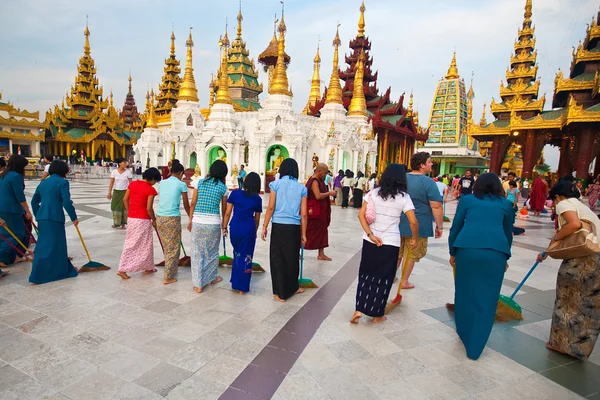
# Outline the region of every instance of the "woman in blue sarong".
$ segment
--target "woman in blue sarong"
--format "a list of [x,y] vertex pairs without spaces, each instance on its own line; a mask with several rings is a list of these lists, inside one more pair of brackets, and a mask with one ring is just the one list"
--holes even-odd
[[69,278],[75,277],[79,274],[68,258],[65,226],[64,207],[75,227],[79,222],[70,196],[69,183],[65,178],[69,170],[68,164],[60,160],[55,160],[50,164],[49,177],[39,184],[32,199],[32,208],[39,226],[39,232],[34,261],[29,279],[29,283],[42,284]]
[[28,163],[27,159],[20,155],[13,155],[10,158],[5,169],[0,175],[0,217],[4,222],[4,226],[0,226],[0,234],[4,239],[0,241],[0,266],[4,267],[13,263],[24,261],[20,256],[27,251],[13,237],[5,228],[6,226],[25,245],[30,241],[25,227],[23,216],[29,220],[33,219],[27,203],[24,192],[24,171]]
[[455,286],[455,319],[457,332],[463,342],[468,357],[475,360],[479,358],[485,347],[493,326],[498,301],[505,271],[508,266],[507,261],[510,256],[513,236],[513,227],[515,216],[511,202],[506,199],[499,179],[494,173],[480,175],[473,188],[473,195],[461,197],[449,236],[450,264],[456,269]]
[[260,192],[261,180],[258,174],[251,172],[246,177],[243,183],[243,190],[234,190],[229,196],[227,202],[227,207],[222,227],[224,237],[229,233],[227,227],[233,211],[233,217],[229,226],[231,230],[230,235],[234,255],[232,267],[231,279],[232,289],[237,291],[241,294],[245,294],[249,291],[252,269],[252,262],[257,236],[257,231],[262,211],[262,200],[258,193]]

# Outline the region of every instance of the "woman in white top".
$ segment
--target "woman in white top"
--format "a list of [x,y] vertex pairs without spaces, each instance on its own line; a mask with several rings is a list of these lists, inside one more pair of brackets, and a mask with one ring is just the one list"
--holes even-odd
[[349,201],[351,190],[355,182],[354,178],[354,174],[351,170],[347,169],[345,172],[345,177],[341,180],[342,190],[342,203],[341,208],[348,208]]
[[[551,350],[562,353],[581,359],[587,359],[593,351],[600,327],[600,254],[595,254],[590,256],[563,260],[558,271],[556,290],[556,298],[549,340],[546,346]],[[596,234],[600,233],[600,220],[591,210],[578,200],[580,195],[577,187],[568,181],[561,181],[550,190],[550,197],[554,203],[559,224],[559,228],[552,239],[554,241],[562,240],[582,228],[581,220],[589,221],[596,228]],[[543,261],[547,256],[540,254],[537,261]]]
[[125,229],[127,222],[127,210],[124,205],[124,198],[127,190],[132,180],[133,176],[131,172],[128,168],[128,161],[125,159],[118,159],[114,161],[118,164],[118,167],[111,172],[111,176],[109,186],[107,198],[111,201],[111,209],[113,216],[113,223],[112,228],[120,228]]
[[[378,323],[386,320],[384,313],[396,272],[396,263],[399,253],[401,239],[399,230],[400,216],[405,213],[409,221],[412,234],[409,247],[414,249],[417,245],[418,231],[418,224],[411,199],[407,192],[407,183],[405,166],[398,164],[389,164],[385,170],[381,178],[379,187],[368,193],[358,216],[359,220],[364,231],[363,242],[356,299],[355,312],[350,322],[357,324],[363,313],[373,318],[373,322]],[[375,219],[369,226],[366,218],[367,208],[371,212],[374,207]]]
[[364,193],[367,191],[368,185],[368,181],[365,177],[363,173],[359,171],[357,175],[355,186],[353,193],[353,207],[358,209],[362,207]]

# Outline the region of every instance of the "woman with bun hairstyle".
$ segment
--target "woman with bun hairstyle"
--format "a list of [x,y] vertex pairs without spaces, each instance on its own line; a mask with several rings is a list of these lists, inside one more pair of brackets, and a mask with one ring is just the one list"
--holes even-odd
[[173,160],[169,178],[161,181],[159,185],[159,204],[157,212],[156,224],[162,243],[165,260],[163,284],[167,285],[176,282],[181,245],[181,218],[180,205],[182,200],[187,215],[190,216],[190,206],[187,193],[188,191],[187,185],[181,180],[184,173],[184,166],[177,160]]

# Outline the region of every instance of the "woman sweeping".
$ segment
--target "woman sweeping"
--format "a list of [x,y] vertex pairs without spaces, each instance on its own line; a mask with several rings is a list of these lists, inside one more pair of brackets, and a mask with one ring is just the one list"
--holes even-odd
[[473,187],[473,195],[461,197],[449,235],[450,264],[455,268],[455,314],[456,330],[464,345],[467,355],[470,359],[477,360],[485,347],[493,326],[499,296],[505,272],[508,267],[507,261],[510,256],[513,237],[513,227],[515,216],[512,203],[504,197],[502,185],[496,174],[487,173],[480,176]]
[[[400,233],[398,227],[400,223],[400,216],[405,213],[410,225],[412,237],[409,243],[409,248],[415,248],[417,244],[418,232],[418,224],[410,196],[406,193],[407,187],[406,171],[404,166],[399,164],[389,164],[381,177],[379,187],[369,192],[366,197],[358,216],[361,225],[364,231],[363,242],[356,297],[355,313],[349,322],[357,323],[364,313],[373,318],[373,323],[380,323],[387,319],[384,315],[385,309],[396,272],[396,262],[398,258],[400,247]],[[375,211],[375,220],[369,225],[366,215],[370,202]]]
[[110,180],[107,198],[111,201],[111,209],[113,216],[113,223],[112,228],[119,228],[126,229],[128,212],[124,204],[124,198],[127,190],[132,181],[133,177],[131,171],[127,168],[128,164],[127,159],[117,159],[116,162],[119,166],[112,171]]
[[[546,345],[548,349],[582,359],[587,359],[592,353],[600,331],[600,253],[591,256],[563,260],[558,271],[556,287],[556,297],[549,340]],[[578,200],[579,192],[576,186],[569,182],[562,181],[555,185],[550,192],[550,196],[553,200],[558,219],[559,228],[554,236],[553,241],[561,240],[581,229],[581,219],[588,221],[594,225],[597,233],[600,232],[600,220],[591,210]],[[537,261],[543,261],[546,257],[540,254]]]
[[546,201],[547,197],[548,189],[548,183],[538,175],[534,179],[531,191],[530,198],[530,207],[534,212],[534,216],[539,217],[542,210],[544,210],[544,205]]
[[4,220],[4,225],[0,227],[0,233],[6,240],[0,240],[0,266],[5,266],[25,260],[19,256],[27,251],[9,234],[5,227],[11,230],[20,241],[25,244],[29,242],[28,234],[25,227],[23,216],[28,220],[33,219],[24,193],[24,171],[28,163],[27,159],[20,155],[12,155],[8,161],[6,168],[0,175],[0,218]]
[[[260,217],[262,210],[262,200],[258,193],[260,192],[261,180],[258,174],[251,172],[246,177],[243,183],[243,190],[234,190],[229,196],[227,202],[227,207],[222,226],[223,236],[227,236],[228,232],[227,227],[231,218],[230,230],[230,237],[233,248],[234,257],[230,282],[233,290],[237,291],[241,294],[249,293],[249,288],[252,270],[252,263]],[[231,219],[232,211],[233,213],[233,219]]]
[[221,160],[215,160],[211,166],[207,177],[199,180],[194,184],[194,190],[190,209],[194,210],[193,215],[189,220],[188,231],[192,232],[192,255],[191,259],[192,279],[195,291],[200,294],[206,285],[219,283],[223,279],[218,275],[219,255],[219,246],[222,235],[222,224],[221,215],[225,213],[228,190],[225,184],[228,168],[225,162]]
[[67,213],[74,226],[78,226],[79,222],[70,195],[69,182],[65,179],[69,171],[68,165],[59,159],[51,162],[48,172],[49,176],[39,184],[32,198],[32,209],[39,226],[38,240],[35,251],[35,256],[29,278],[29,283],[40,284],[76,277],[78,273],[69,259],[67,249],[64,209]]
[[129,215],[126,236],[117,274],[124,279],[130,279],[128,273],[143,271],[147,275],[157,271],[154,266],[153,237],[153,229],[156,225],[156,219],[153,207],[154,197],[158,194],[153,186],[161,180],[161,175],[157,168],[149,168],[142,175],[143,180],[138,180],[130,184],[124,197],[124,206]]
[[279,171],[281,175],[280,179],[269,184],[271,190],[262,233],[262,240],[266,241],[268,226],[272,218],[272,229],[270,241],[270,263],[272,284],[274,299],[283,303],[295,294],[305,292],[298,285],[300,245],[306,243],[307,219],[307,188],[297,181],[299,175],[298,164],[293,158],[283,160]]
[[190,216],[190,206],[187,193],[188,191],[187,185],[181,181],[184,173],[184,166],[178,161],[174,159],[169,178],[160,182],[159,187],[159,206],[157,211],[156,226],[162,242],[165,261],[163,283],[166,285],[176,282],[181,245],[181,218],[180,205],[182,200],[187,215]]

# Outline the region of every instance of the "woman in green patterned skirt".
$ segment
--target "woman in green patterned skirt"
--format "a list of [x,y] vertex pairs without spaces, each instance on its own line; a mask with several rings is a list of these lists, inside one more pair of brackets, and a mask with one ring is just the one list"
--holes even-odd
[[113,228],[120,228],[125,229],[127,222],[127,211],[124,205],[124,197],[133,177],[130,169],[128,169],[128,161],[125,159],[116,159],[115,161],[119,167],[112,171],[109,186],[107,198],[111,201],[111,209],[113,216]]

